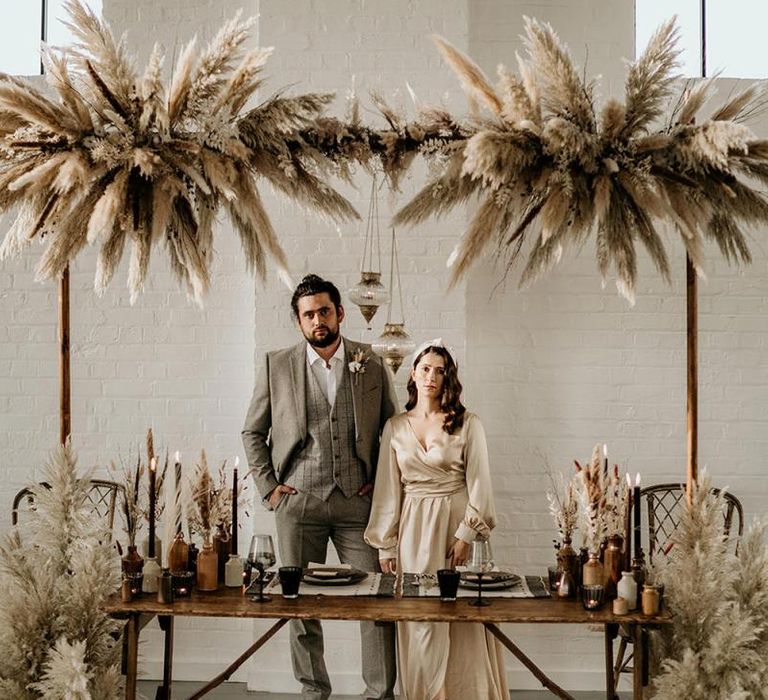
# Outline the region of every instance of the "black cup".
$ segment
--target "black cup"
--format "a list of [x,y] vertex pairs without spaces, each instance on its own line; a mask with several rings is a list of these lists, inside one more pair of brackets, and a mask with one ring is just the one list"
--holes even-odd
[[282,590],[282,594],[284,598],[293,599],[298,598],[299,589],[303,571],[302,567],[290,566],[278,568],[279,578]]
[[437,576],[440,593],[440,599],[443,601],[455,601],[457,598],[457,592],[459,583],[460,575],[458,571],[450,569],[442,569],[437,571]]

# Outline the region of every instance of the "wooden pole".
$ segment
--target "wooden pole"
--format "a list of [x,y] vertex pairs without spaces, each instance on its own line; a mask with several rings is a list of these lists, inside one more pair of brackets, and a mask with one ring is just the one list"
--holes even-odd
[[696,272],[689,256],[686,254],[687,347],[687,465],[686,492],[689,504],[691,500],[693,486],[697,478],[698,417],[698,367],[697,348],[698,326],[697,291],[697,279]]
[[60,384],[60,443],[65,444],[71,433],[71,392],[70,369],[70,320],[69,267],[67,264],[59,280],[59,292],[58,325]]

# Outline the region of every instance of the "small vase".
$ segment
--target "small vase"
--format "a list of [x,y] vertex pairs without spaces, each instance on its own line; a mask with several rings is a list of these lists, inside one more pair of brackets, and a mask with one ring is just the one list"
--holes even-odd
[[122,557],[121,564],[122,572],[124,578],[130,581],[131,591],[134,596],[138,595],[142,592],[143,578],[142,571],[143,573],[144,560],[138,552],[135,545],[129,545],[127,553]]
[[571,573],[567,570],[563,570],[560,577],[557,588],[557,597],[561,599],[568,599],[576,597],[576,585]]
[[218,564],[217,571],[218,584],[225,584],[225,569],[231,550],[231,540],[226,532],[219,530],[213,538],[213,545],[217,555]]
[[650,616],[658,614],[660,607],[660,592],[657,586],[646,584],[643,586],[642,597],[642,609],[643,615]]
[[162,570],[161,574],[158,578],[157,597],[158,603],[167,604],[173,603],[174,596],[173,593],[173,578],[168,568]]
[[169,549],[168,558],[169,567],[171,571],[180,571],[187,570],[189,554],[189,547],[184,538],[183,532],[179,531],[176,535]]
[[146,593],[156,593],[158,590],[158,578],[162,572],[161,568],[154,557],[151,557],[146,559],[143,570],[143,578],[142,591]]
[[[568,572],[575,588],[578,577],[578,556],[571,545],[571,540],[566,538],[557,553],[558,568],[562,571]],[[572,594],[575,595],[575,589]]]
[[197,588],[201,591],[215,591],[218,587],[218,558],[211,541],[205,542],[197,560]]
[[243,584],[243,562],[242,558],[235,554],[230,554],[228,560],[225,565],[225,586],[230,587],[241,587]]
[[634,610],[637,606],[637,585],[631,571],[624,571],[617,585],[617,592],[618,596],[626,600],[629,610]]
[[582,567],[582,585],[586,586],[601,584],[602,586],[604,578],[603,566],[599,560],[599,552],[590,552],[588,562]]
[[623,538],[619,535],[613,535],[608,538],[608,543],[604,553],[604,581],[605,595],[608,600],[616,597],[617,585],[621,577],[623,558],[622,546],[623,542]]

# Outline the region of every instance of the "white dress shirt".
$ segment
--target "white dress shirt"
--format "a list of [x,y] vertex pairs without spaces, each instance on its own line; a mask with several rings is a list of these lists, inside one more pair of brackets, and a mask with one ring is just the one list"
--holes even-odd
[[342,380],[345,357],[344,343],[343,338],[333,356],[326,362],[308,342],[307,345],[307,362],[331,408],[334,404],[338,388]]

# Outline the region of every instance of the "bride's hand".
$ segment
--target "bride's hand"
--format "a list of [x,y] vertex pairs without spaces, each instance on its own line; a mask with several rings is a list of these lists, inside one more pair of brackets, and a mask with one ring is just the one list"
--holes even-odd
[[396,574],[396,559],[392,558],[386,559],[380,559],[379,562],[382,573],[387,574]]
[[463,565],[466,563],[469,550],[469,543],[459,539],[455,539],[453,544],[449,550],[446,556],[448,560],[450,568]]

